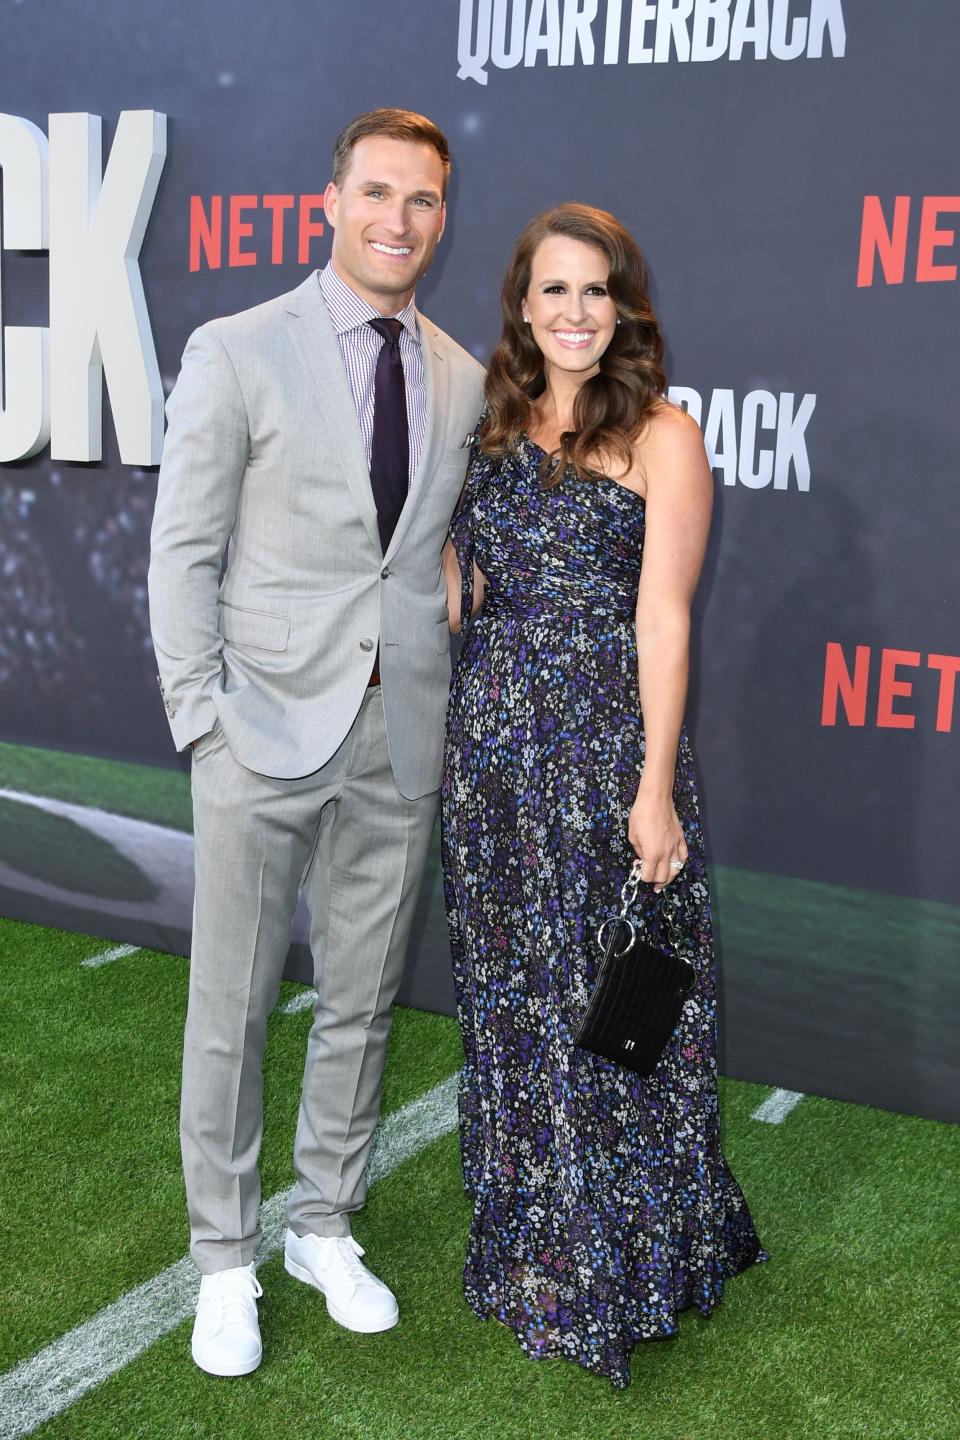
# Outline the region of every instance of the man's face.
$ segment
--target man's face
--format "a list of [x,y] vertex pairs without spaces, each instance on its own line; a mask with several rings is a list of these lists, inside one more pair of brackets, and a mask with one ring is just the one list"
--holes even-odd
[[324,195],[325,215],[335,230],[331,256],[338,275],[382,314],[393,315],[407,304],[417,283],[430,264],[445,223],[442,162],[434,146],[379,136],[366,136],[356,143],[341,187],[330,182]]

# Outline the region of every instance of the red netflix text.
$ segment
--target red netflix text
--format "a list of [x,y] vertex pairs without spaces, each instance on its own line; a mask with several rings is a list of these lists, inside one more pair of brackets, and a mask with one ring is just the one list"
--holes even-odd
[[863,727],[870,721],[880,728],[914,729],[917,721],[911,705],[915,685],[932,685],[937,693],[936,731],[950,733],[954,727],[955,697],[960,666],[960,656],[930,653],[924,658],[921,652],[888,648],[879,649],[875,664],[872,646],[857,645],[850,664],[842,644],[828,641],[826,648],[821,720],[822,726],[835,726],[841,709],[849,727]]
[[[886,212],[879,196],[866,195],[863,204],[857,277],[857,287],[868,287],[874,284],[878,259],[883,281],[888,285],[902,284],[907,274],[908,254],[910,260],[909,279],[918,282],[951,282],[957,279],[956,247],[958,222],[944,223],[944,218],[960,212],[960,196],[923,196],[915,205],[910,196],[896,196],[891,210]],[[955,259],[948,258],[952,249]]]
[[314,263],[311,254],[311,240],[324,234],[324,223],[315,217],[323,211],[323,197],[319,195],[274,194],[262,195],[212,195],[208,200],[198,194],[190,197],[189,224],[189,271],[256,265],[262,260],[277,265],[291,259],[295,249],[297,263],[303,265]]

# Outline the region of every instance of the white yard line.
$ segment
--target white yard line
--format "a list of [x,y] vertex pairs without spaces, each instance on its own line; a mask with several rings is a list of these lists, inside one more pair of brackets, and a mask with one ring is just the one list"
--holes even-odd
[[89,968],[96,968],[136,953],[143,947],[126,944],[122,944],[111,948],[105,951],[81,960],[82,965]]
[[313,1007],[318,994],[314,988],[309,987],[296,995],[280,1007],[280,1013],[289,1015],[299,1013]]
[[[184,1258],[124,1295],[90,1319],[0,1377],[0,1440],[20,1440],[138,1357],[145,1350],[193,1314],[200,1280],[190,1258]],[[457,1126],[457,1075],[451,1076],[386,1119],[379,1128],[366,1175],[371,1184],[391,1173],[396,1167]],[[263,1238],[257,1258],[260,1264],[282,1247],[286,1225],[286,1191],[267,1200],[261,1211]],[[189,1364],[185,1347],[184,1363]]]
[[804,1097],[803,1092],[795,1092],[777,1088],[769,1095],[753,1113],[751,1118],[771,1124],[781,1124]]

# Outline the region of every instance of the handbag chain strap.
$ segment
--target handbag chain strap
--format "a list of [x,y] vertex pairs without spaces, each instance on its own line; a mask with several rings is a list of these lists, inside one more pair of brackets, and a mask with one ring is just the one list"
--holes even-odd
[[[636,857],[621,890],[622,907],[618,919],[633,928],[628,912],[635,902],[642,879],[642,857]],[[676,928],[676,923],[680,908],[680,900],[665,902],[666,886],[659,894],[659,912],[665,923],[669,942],[672,947],[679,950],[679,938]]]

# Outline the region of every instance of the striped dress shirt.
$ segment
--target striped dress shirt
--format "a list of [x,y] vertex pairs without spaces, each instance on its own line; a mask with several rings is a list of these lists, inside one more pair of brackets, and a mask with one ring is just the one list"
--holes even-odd
[[[368,469],[371,461],[374,417],[374,392],[376,365],[384,340],[367,322],[381,315],[347,285],[329,262],[320,272],[320,285],[338,341],[362,433]],[[427,422],[427,403],[420,335],[414,303],[413,299],[394,317],[401,322],[400,353],[404,376],[409,440],[408,484],[412,481],[422,452]]]

